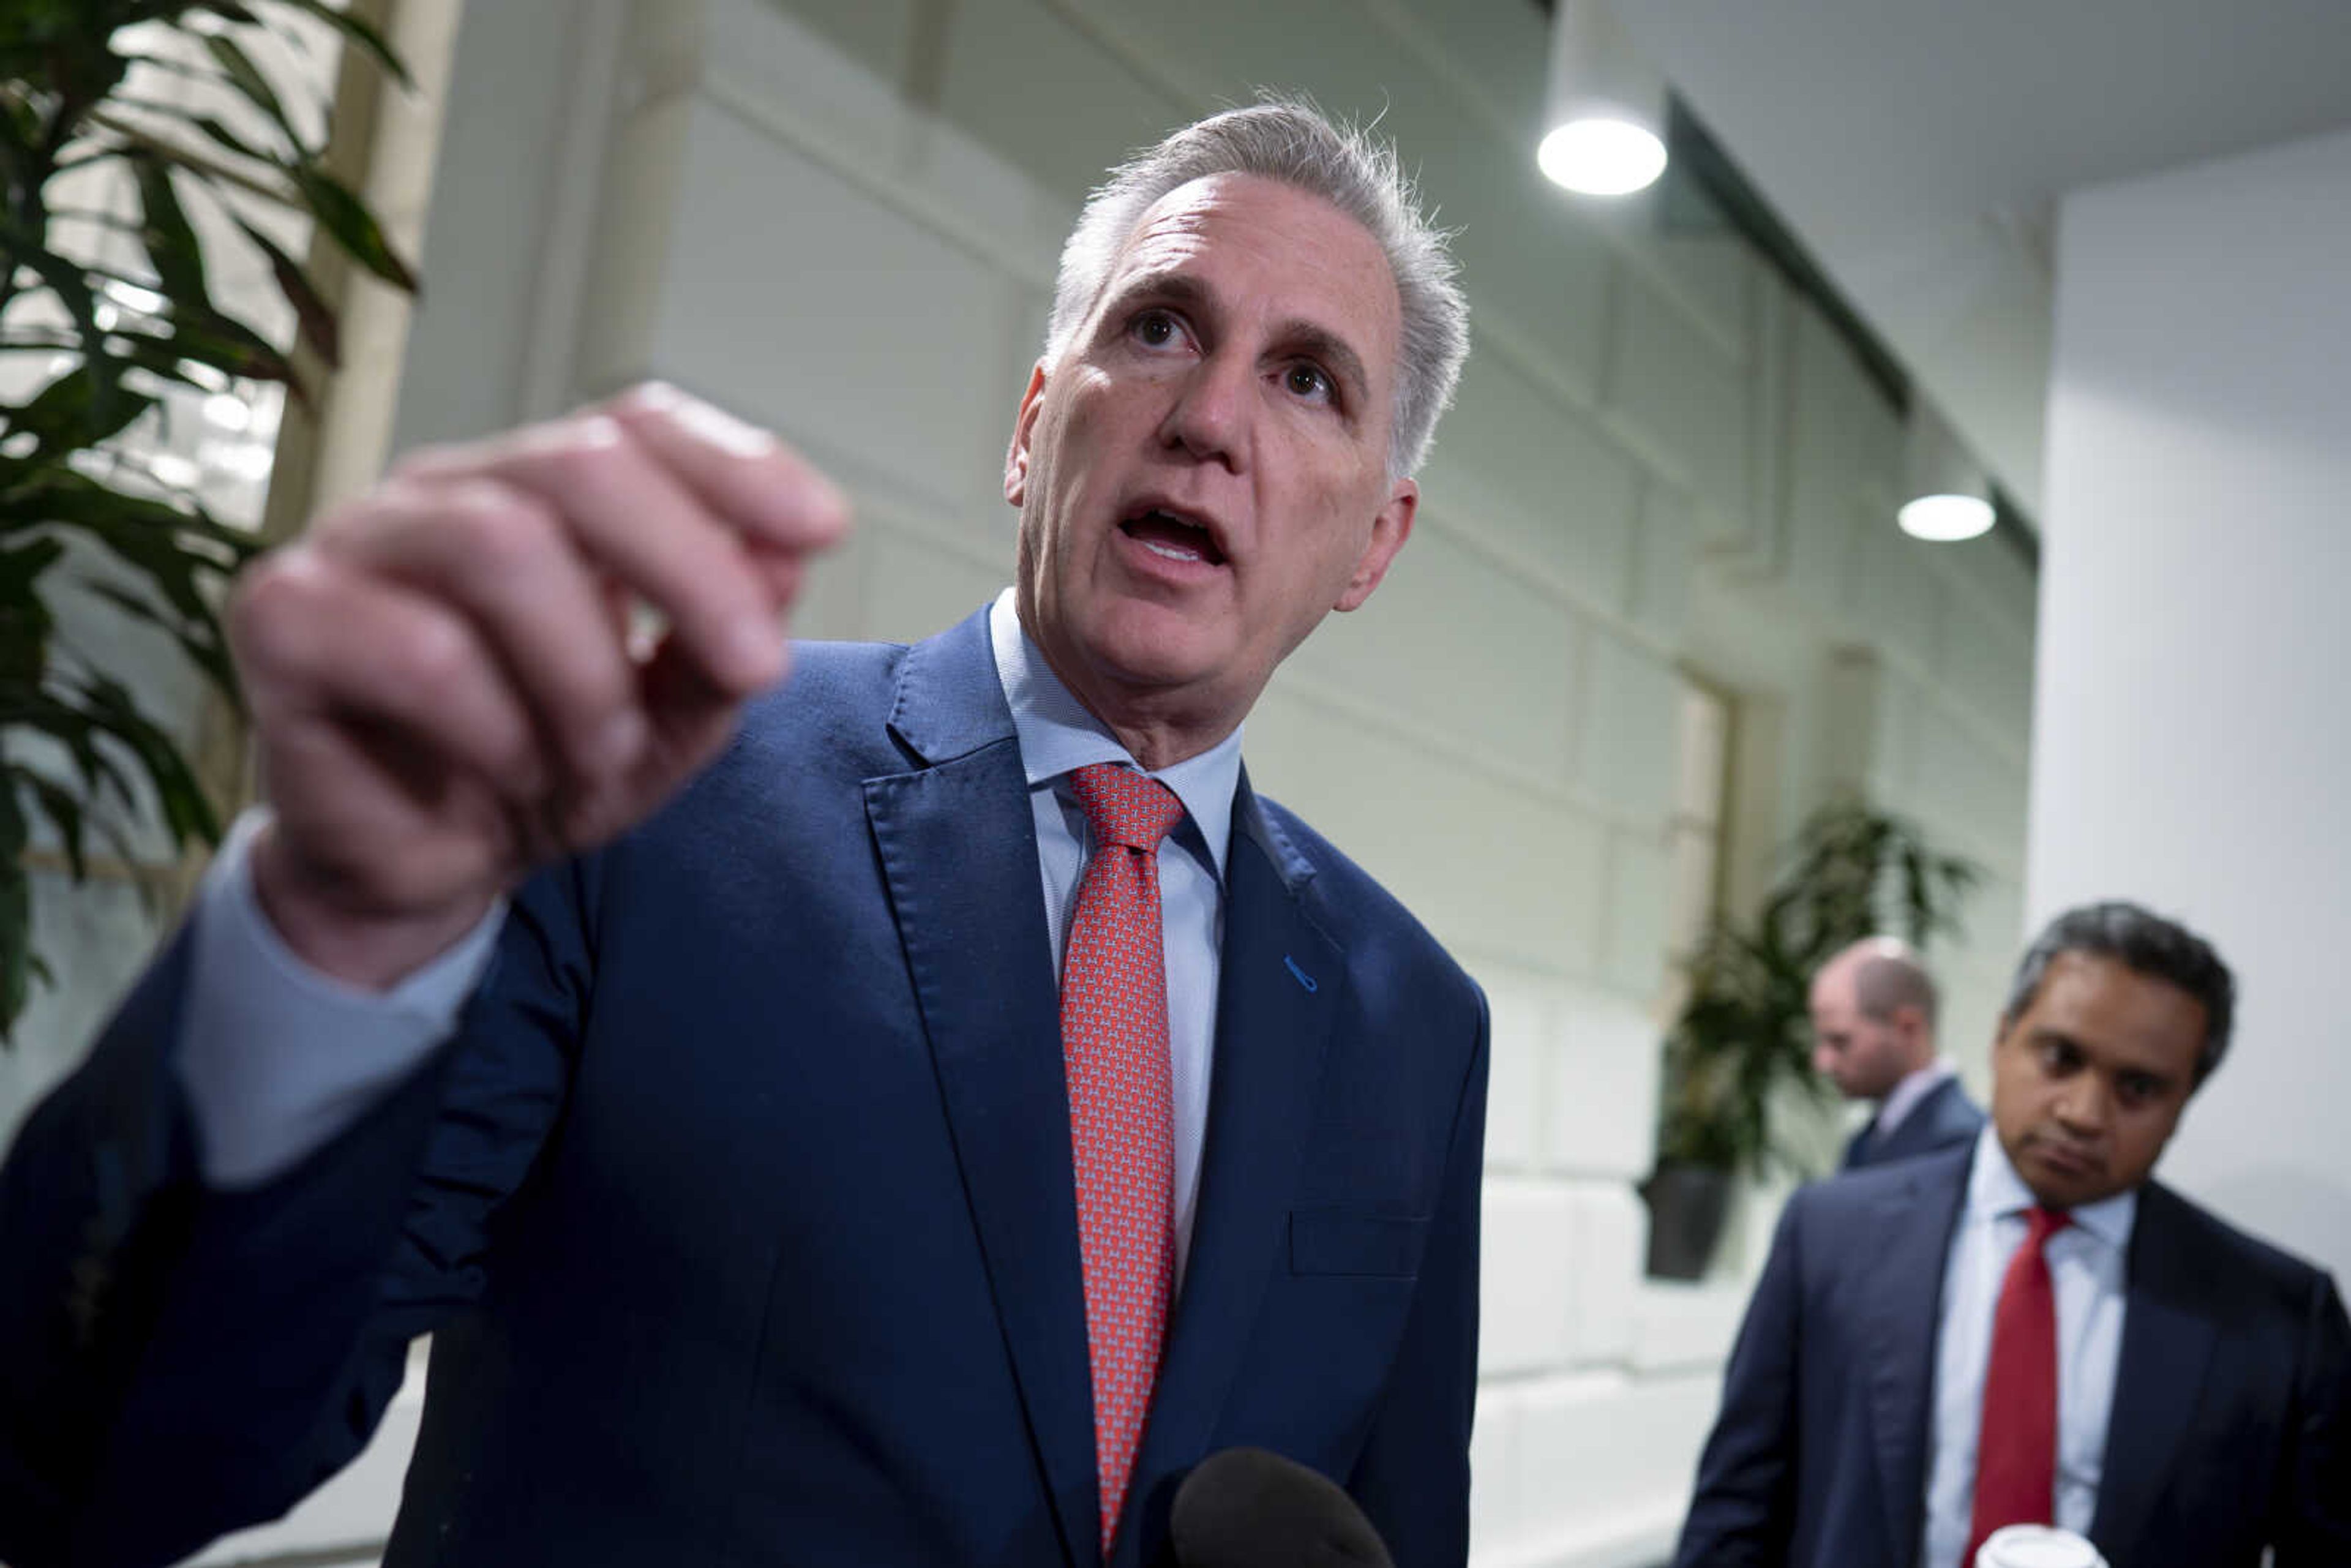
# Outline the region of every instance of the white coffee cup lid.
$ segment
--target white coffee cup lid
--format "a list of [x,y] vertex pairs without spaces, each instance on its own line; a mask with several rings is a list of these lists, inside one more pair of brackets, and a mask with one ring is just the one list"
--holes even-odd
[[2040,1525],[2011,1525],[1999,1530],[1986,1540],[1976,1559],[1976,1568],[2108,1568],[2105,1559],[2089,1541],[2071,1531]]

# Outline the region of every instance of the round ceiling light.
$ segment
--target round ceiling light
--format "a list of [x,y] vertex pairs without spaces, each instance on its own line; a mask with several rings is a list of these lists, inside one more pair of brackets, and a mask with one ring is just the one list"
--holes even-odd
[[1994,526],[1995,512],[1990,502],[1979,497],[1960,494],[1939,494],[1918,497],[1904,505],[1897,513],[1897,522],[1904,532],[1916,538],[1934,542],[1958,542],[1980,537]]
[[1652,131],[1625,120],[1585,117],[1557,127],[1546,135],[1538,147],[1538,164],[1548,179],[1571,191],[1590,195],[1620,195],[1640,191],[1654,183],[1667,167],[1667,156],[1664,143]]

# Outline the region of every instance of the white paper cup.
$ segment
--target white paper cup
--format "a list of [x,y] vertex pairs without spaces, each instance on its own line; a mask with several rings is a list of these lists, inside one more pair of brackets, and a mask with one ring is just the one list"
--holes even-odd
[[1979,1551],[1973,1568],[2108,1568],[2107,1563],[2091,1542],[2071,1531],[2045,1526],[2025,1524],[2004,1527],[1989,1537]]

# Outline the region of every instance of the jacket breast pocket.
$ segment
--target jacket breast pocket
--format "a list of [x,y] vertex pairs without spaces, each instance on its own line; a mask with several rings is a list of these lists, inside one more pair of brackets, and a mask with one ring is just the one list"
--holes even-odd
[[1292,1275],[1345,1276],[1409,1280],[1416,1278],[1429,1218],[1335,1207],[1293,1209],[1290,1217],[1290,1266]]

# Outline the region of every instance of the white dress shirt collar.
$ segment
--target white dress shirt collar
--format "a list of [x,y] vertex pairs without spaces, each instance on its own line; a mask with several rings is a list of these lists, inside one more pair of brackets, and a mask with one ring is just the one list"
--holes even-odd
[[[1970,1180],[1968,1204],[1970,1216],[1990,1220],[2022,1213],[2039,1202],[2015,1170],[2001,1143],[1996,1126],[1988,1123],[1979,1135]],[[2135,1226],[2138,1190],[2133,1188],[2117,1195],[2069,1211],[2074,1226],[2119,1253],[2126,1249]]]
[[[1027,779],[1031,788],[1085,766],[1105,761],[1140,767],[1104,723],[1087,709],[1061,682],[1021,627],[1015,606],[1015,590],[1007,587],[990,607],[989,631],[999,681],[1013,717]],[[1150,774],[1180,798],[1192,825],[1198,831],[1219,881],[1224,873],[1239,772],[1242,728],[1238,728],[1206,752]]]

